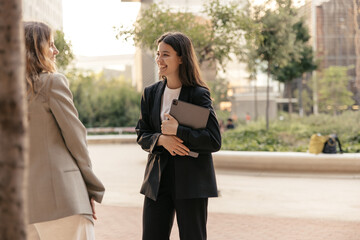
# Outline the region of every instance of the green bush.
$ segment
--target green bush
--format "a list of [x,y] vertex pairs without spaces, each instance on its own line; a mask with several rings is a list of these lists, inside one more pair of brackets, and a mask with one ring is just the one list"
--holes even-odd
[[77,70],[73,70],[67,74],[70,84],[71,91],[73,91],[74,103],[78,110],[80,119],[86,127],[130,127],[135,126],[140,115],[140,107],[141,93],[138,93],[135,88],[132,87],[130,83],[120,78],[107,79],[101,74],[96,74],[92,72],[81,72]]
[[301,118],[293,114],[290,119],[287,114],[283,114],[284,120],[276,120],[271,123],[269,132],[265,130],[265,123],[263,120],[256,122],[251,122],[248,124],[238,124],[235,130],[227,130],[223,135],[223,141],[222,150],[251,151],[278,151],[307,152],[309,141],[312,134],[319,133],[323,135],[327,135],[333,133],[337,134],[342,144],[344,152],[360,152],[360,112],[351,112],[349,111],[337,116],[322,114]]

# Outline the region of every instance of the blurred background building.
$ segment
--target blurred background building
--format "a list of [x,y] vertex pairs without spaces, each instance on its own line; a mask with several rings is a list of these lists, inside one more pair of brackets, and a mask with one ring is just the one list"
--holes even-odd
[[31,21],[31,20],[44,22],[51,26],[54,29],[58,30],[62,30],[63,26],[63,17],[62,4],[62,0],[22,0],[23,16],[24,21]]
[[133,54],[125,54],[123,55],[119,55],[97,56],[76,56],[73,66],[78,69],[87,70],[91,70],[95,72],[99,72],[103,71],[104,77],[109,79],[114,78],[121,76],[127,81],[131,82],[133,78],[133,74],[134,56]]
[[312,45],[317,58],[320,62],[320,69],[324,69],[333,66],[347,66],[352,68],[348,70],[348,74],[350,77],[349,88],[355,95],[356,104],[360,105],[360,0],[307,0],[306,3],[301,10],[307,21],[312,37]]
[[[103,71],[105,78],[115,78],[121,76],[126,80],[131,81],[134,77],[134,67],[133,69],[134,61],[134,54],[128,54],[126,55],[117,55],[95,56],[81,56],[75,55],[75,58],[71,65],[80,70],[90,70],[95,72],[99,72]],[[54,30],[63,30],[63,13],[62,0],[22,0],[23,14],[23,19],[26,21],[41,21],[49,25]]]

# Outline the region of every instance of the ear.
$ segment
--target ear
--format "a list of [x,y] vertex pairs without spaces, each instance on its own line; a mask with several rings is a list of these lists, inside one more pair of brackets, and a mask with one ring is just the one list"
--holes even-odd
[[181,64],[184,63],[182,61],[182,57],[178,57],[178,61],[180,65]]

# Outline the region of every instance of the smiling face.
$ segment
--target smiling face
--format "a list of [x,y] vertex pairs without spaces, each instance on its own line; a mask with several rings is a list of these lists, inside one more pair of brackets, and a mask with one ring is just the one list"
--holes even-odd
[[156,62],[158,66],[158,72],[160,76],[164,76],[169,80],[172,78],[179,78],[179,66],[182,62],[181,57],[177,55],[177,53],[170,45],[163,42],[158,43],[157,57],[156,58]]

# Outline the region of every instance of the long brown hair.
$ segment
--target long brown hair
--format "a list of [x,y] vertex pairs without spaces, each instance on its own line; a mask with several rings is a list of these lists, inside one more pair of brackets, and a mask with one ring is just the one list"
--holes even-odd
[[[163,42],[169,45],[176,51],[177,55],[181,57],[182,63],[179,67],[179,75],[182,85],[187,86],[201,86],[207,89],[209,88],[203,79],[202,80],[200,69],[194,48],[190,39],[184,34],[180,32],[167,32],[157,39],[157,44]],[[165,78],[164,75],[160,77]]]
[[41,72],[46,72],[51,73],[56,72],[56,67],[54,62],[49,58],[47,54],[49,50],[50,43],[52,34],[51,28],[47,25],[41,22],[28,21],[30,22],[24,22],[25,37],[26,51],[26,72],[27,94],[29,95],[36,94],[37,90],[34,87],[36,81],[39,80],[39,76]]

